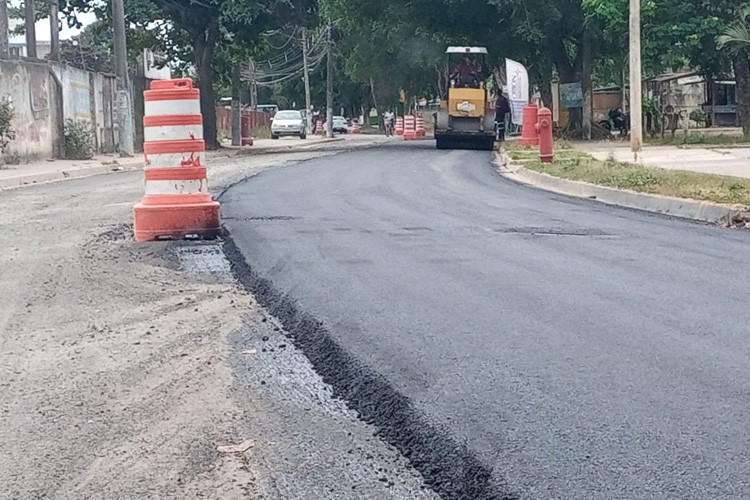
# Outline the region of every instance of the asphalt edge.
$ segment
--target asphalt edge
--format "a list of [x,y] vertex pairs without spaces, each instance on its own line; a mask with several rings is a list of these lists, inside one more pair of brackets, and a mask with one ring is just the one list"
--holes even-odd
[[336,137],[331,139],[322,138],[317,142],[309,144],[295,145],[284,146],[284,145],[253,149],[253,146],[224,146],[219,150],[233,151],[232,157],[237,157],[259,155],[289,153],[315,151],[320,147],[328,144],[345,141],[344,137]]
[[591,199],[602,203],[716,224],[729,225],[737,222],[750,220],[750,214],[745,207],[649,194],[597,185],[585,182],[565,179],[528,169],[519,162],[515,162],[502,152],[495,151],[493,162],[500,174],[509,179],[538,188],[570,196]]
[[325,383],[333,386],[334,396],[344,401],[350,409],[355,410],[361,420],[377,428],[377,436],[396,448],[422,476],[426,485],[444,500],[518,500],[517,496],[511,493],[507,484],[498,482],[492,475],[492,470],[472,453],[467,445],[454,439],[448,429],[437,427],[413,407],[409,400],[390,385],[384,377],[355,359],[340,346],[322,323],[310,314],[300,311],[293,299],[277,291],[269,280],[261,277],[250,266],[225,226],[223,248],[232,270],[241,285],[253,294],[261,305],[277,318],[297,347],[303,351]]

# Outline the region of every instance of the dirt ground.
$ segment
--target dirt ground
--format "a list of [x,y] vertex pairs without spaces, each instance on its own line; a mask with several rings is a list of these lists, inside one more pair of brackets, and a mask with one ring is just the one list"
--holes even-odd
[[[436,498],[402,456],[378,439],[374,429],[358,420],[316,375],[304,355],[294,347],[283,330],[232,277],[220,243],[183,242],[133,243],[130,223],[132,204],[142,196],[142,173],[132,171],[0,192],[0,385],[0,499],[159,499]],[[337,151],[215,159],[208,170],[214,194],[253,173]],[[221,446],[244,444],[240,451],[220,452]]]

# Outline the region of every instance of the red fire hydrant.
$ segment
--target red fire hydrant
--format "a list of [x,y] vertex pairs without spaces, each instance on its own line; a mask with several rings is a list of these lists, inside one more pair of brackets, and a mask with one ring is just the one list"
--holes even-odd
[[538,113],[538,121],[536,128],[539,136],[540,156],[540,161],[544,163],[551,163],[554,157],[553,150],[553,120],[552,111],[548,108],[541,108]]

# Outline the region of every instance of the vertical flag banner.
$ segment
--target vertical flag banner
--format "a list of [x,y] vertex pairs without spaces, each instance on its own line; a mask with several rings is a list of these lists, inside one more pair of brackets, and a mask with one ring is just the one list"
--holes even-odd
[[510,59],[506,59],[506,68],[508,95],[512,116],[512,123],[516,125],[522,125],[523,117],[523,107],[530,103],[529,93],[530,87],[528,73],[525,67],[521,64]]

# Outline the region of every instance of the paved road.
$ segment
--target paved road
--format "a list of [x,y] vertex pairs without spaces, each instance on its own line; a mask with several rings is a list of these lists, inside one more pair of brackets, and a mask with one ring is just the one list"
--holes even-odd
[[[234,241],[258,277],[271,282],[272,290],[255,287],[273,305],[272,297],[290,297],[296,310],[312,315],[332,339],[356,360],[375,371],[396,393],[405,396],[416,418],[469,448],[461,460],[476,459],[492,471],[491,488],[474,491],[437,484],[444,497],[561,499],[750,498],[750,325],[748,321],[750,233],[707,226],[551,194],[511,183],[495,173],[485,152],[436,152],[430,142],[408,147],[401,143],[265,172],[230,189],[223,197],[223,214]],[[454,463],[418,465],[426,476],[456,473]],[[409,454],[411,435],[394,433],[381,415],[378,424]],[[346,392],[347,381],[329,380]],[[315,361],[325,370],[325,356]]]

